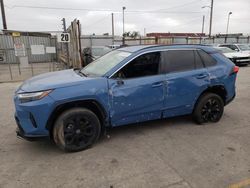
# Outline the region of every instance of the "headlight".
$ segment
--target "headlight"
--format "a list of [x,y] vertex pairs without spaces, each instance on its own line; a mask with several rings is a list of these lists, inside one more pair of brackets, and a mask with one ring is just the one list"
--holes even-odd
[[28,93],[22,93],[17,95],[18,98],[22,103],[27,102],[38,100],[43,98],[49,94],[52,90],[46,90],[48,91],[43,91]]

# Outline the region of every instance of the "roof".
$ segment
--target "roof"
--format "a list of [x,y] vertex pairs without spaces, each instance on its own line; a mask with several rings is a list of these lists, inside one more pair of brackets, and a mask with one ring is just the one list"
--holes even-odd
[[160,46],[158,45],[134,45],[136,46],[122,47],[118,49],[118,50],[130,52],[134,52],[144,49],[152,47]]
[[184,49],[182,48],[189,49],[201,49],[209,53],[212,52],[216,51],[215,49],[209,46],[203,45],[193,45],[189,44],[191,45],[142,45],[132,46],[120,48],[118,50],[130,52],[132,53],[146,50],[156,50],[173,49]]

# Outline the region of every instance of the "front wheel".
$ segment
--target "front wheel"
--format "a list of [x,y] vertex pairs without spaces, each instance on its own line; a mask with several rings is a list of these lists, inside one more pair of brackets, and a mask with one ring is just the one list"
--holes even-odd
[[202,95],[198,101],[193,112],[193,119],[199,124],[210,122],[218,122],[221,118],[223,114],[224,108],[224,103],[222,99],[219,95],[212,93],[205,93],[207,94]]
[[55,123],[55,125],[53,129],[53,138],[57,146],[62,149],[66,151],[72,151],[70,152],[80,151],[85,149],[89,147],[97,141],[100,135],[101,129],[100,121],[99,120],[97,116],[91,111],[87,109],[83,108],[73,108],[62,113],[58,118]]

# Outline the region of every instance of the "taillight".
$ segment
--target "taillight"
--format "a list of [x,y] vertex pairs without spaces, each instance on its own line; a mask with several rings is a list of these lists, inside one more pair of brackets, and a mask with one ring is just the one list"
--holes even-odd
[[230,75],[233,74],[237,74],[239,70],[239,67],[238,66],[234,66],[230,74]]

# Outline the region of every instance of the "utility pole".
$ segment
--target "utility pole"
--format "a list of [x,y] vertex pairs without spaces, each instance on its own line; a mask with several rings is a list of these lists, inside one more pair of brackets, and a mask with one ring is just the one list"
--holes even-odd
[[204,32],[204,27],[205,19],[205,15],[203,15],[202,24],[202,35]]
[[232,13],[233,12],[229,12],[228,15],[227,26],[226,31],[226,35],[228,35],[229,24],[230,16]]
[[123,19],[123,45],[125,45],[125,35],[124,37],[125,31],[125,25],[124,21],[125,23],[124,18],[124,12],[126,8],[125,5],[123,8],[122,6]]
[[114,15],[115,14],[111,13],[112,21],[112,42],[114,46]]
[[61,21],[63,22],[62,26],[63,24],[63,31],[66,32],[66,24],[65,17],[64,19],[63,17]]
[[211,37],[212,27],[213,11],[213,8],[214,0],[211,0],[210,13],[210,19],[209,32],[209,37]]
[[3,0],[0,0],[1,10],[2,15],[3,29],[6,30],[7,30],[7,26],[5,12],[4,4]]

